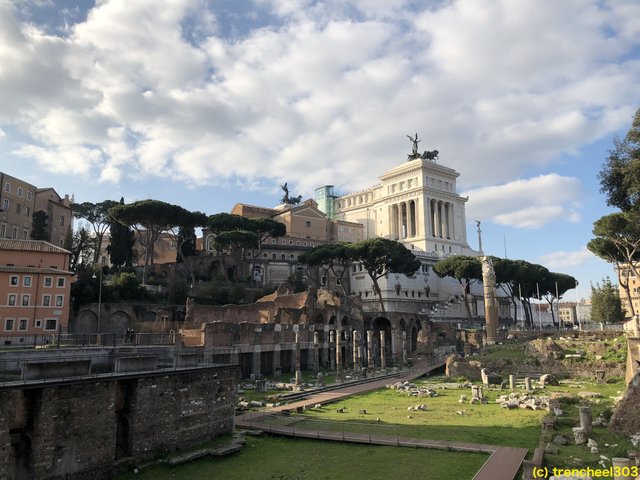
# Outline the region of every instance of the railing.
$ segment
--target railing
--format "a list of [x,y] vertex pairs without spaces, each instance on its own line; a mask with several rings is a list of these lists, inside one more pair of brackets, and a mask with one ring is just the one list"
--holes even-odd
[[201,368],[224,365],[236,365],[231,356],[227,356],[224,362],[213,361],[219,353],[214,349],[189,349],[157,348],[150,350],[142,347],[131,351],[119,349],[107,353],[103,350],[89,349],[66,349],[7,351],[0,353],[0,387],[39,383],[65,383],[88,379],[108,378],[108,377]]
[[259,412],[257,413],[246,413],[236,422],[251,428],[256,428],[268,432],[277,433],[295,437],[305,438],[330,439],[344,441],[359,441],[365,443],[372,443],[394,445],[399,445],[403,433],[403,425],[393,425],[378,423],[373,423],[323,420],[312,415],[296,414],[283,414]]
[[131,345],[172,345],[175,341],[175,334],[165,333],[136,333],[130,334],[124,333],[61,333],[18,335],[0,335],[0,349],[23,349],[81,347],[94,346],[109,346],[113,347]]

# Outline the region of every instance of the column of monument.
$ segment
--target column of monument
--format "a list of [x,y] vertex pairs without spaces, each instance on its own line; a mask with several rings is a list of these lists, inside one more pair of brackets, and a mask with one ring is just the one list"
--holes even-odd
[[381,368],[385,368],[386,366],[386,354],[385,349],[386,351],[385,345],[386,347],[385,338],[385,332],[384,330],[380,330],[380,350]]
[[319,350],[318,352],[319,344],[319,334],[318,332],[314,332],[313,338],[314,360],[314,369],[316,373],[320,370],[319,361]]
[[407,364],[407,336],[406,331],[402,331],[402,360],[403,364]]
[[302,383],[301,363],[300,360],[300,338],[299,333],[297,330],[295,333],[295,385],[299,387]]
[[335,331],[331,330],[329,333],[329,348],[330,366],[330,370],[334,371],[336,367],[335,364],[335,356],[334,352],[335,338]]
[[496,294],[496,277],[491,260],[486,256],[481,257],[485,308],[486,332],[486,342],[489,346],[495,344],[497,340],[498,318],[498,304]]
[[359,332],[353,329],[352,336],[353,360],[353,364],[354,372],[360,372],[360,350],[358,342],[359,338]]
[[342,335],[342,329],[337,329],[336,332],[336,348],[335,353],[336,375],[336,380],[338,381],[342,380],[342,343],[341,339]]
[[374,362],[373,339],[373,334],[374,332],[368,329],[367,334],[367,360],[368,360],[367,364],[367,368],[371,370],[374,369]]

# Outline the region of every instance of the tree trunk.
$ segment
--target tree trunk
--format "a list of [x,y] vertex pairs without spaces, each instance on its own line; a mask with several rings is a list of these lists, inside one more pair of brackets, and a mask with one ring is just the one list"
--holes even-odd
[[372,279],[373,283],[374,291],[377,295],[379,299],[380,307],[382,312],[385,313],[385,310],[382,296],[380,287],[379,286],[376,278],[370,275]]

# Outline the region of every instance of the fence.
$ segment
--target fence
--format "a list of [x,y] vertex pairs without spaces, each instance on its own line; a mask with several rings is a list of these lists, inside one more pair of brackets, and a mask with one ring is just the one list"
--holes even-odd
[[25,335],[21,336],[15,335],[0,335],[0,349],[18,349],[56,347],[114,346],[135,345],[172,345],[175,341],[175,334],[163,333],[125,333],[56,333],[33,335]]
[[406,427],[401,425],[392,425],[380,423],[373,420],[369,422],[356,422],[323,420],[311,415],[295,414],[260,413],[246,413],[235,421],[244,427],[255,428],[268,432],[303,438],[327,439],[393,445],[400,445],[400,439],[407,435]]
[[56,383],[91,378],[97,378],[165,371],[191,369],[233,364],[233,362],[216,362],[217,351],[210,349],[180,349],[156,347],[152,349],[138,350],[134,352],[121,351],[110,351],[91,349],[54,349],[23,351],[5,351],[0,357],[0,387],[33,382]]

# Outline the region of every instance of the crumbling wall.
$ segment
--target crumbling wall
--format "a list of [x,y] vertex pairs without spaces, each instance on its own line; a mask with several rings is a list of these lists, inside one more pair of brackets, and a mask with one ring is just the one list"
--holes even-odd
[[630,435],[634,435],[640,433],[640,415],[637,413],[640,412],[640,373],[636,375],[629,384],[627,389],[622,398],[618,403],[610,421],[609,430],[613,432],[624,433]]
[[235,401],[235,383],[239,375],[238,367],[207,367],[184,372],[163,371],[152,374],[119,376],[102,379],[79,380],[69,385],[31,384],[27,386],[2,387],[0,394],[0,479],[27,478],[76,480],[89,478],[96,480],[111,478],[119,465],[124,465],[129,461],[145,461],[165,452],[192,446],[232,430]]

